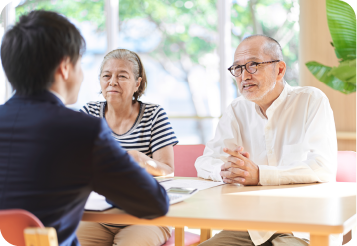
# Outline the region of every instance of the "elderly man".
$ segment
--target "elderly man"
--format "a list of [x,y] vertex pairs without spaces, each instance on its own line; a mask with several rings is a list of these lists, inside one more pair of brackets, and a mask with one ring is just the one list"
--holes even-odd
[[[283,59],[281,47],[277,41],[264,35],[255,35],[247,38],[240,43],[234,55],[234,64],[228,69],[235,78],[241,95],[231,103],[220,119],[214,138],[207,143],[203,156],[199,157],[195,164],[199,177],[227,183],[235,183],[245,185],[281,185],[299,183],[327,182],[335,180],[337,165],[337,148],[336,133],[333,115],[328,99],[321,90],[311,87],[291,87],[283,79],[286,69],[286,65]],[[280,234],[273,232],[265,232],[253,231],[243,232],[223,231],[202,244],[202,246],[218,245],[231,246],[275,245],[302,246],[308,245],[308,241],[295,237],[291,234]]]

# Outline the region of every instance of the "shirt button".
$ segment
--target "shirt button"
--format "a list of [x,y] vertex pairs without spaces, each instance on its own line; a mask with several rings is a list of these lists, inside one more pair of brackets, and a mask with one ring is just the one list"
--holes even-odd
[[270,156],[272,154],[272,150],[269,150],[268,153]]

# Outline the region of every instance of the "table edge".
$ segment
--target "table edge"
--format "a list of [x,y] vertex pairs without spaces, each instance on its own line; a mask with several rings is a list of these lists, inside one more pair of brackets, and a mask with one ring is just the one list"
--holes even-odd
[[85,212],[82,217],[82,221],[106,223],[135,224],[148,225],[165,226],[182,227],[186,226],[194,228],[209,228],[214,229],[237,230],[254,230],[269,231],[290,232],[294,231],[299,232],[309,232],[318,235],[324,235],[346,233],[353,228],[356,223],[356,215],[353,216],[342,225],[331,225],[311,224],[293,223],[273,222],[251,221],[234,221],[215,219],[211,219],[197,218],[193,219],[174,217],[169,217],[163,216],[152,220],[142,219],[124,213],[118,214],[103,214],[96,212]]

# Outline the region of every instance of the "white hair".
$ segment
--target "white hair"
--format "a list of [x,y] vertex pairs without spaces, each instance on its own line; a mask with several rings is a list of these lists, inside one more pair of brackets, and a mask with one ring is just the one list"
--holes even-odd
[[258,37],[263,37],[266,41],[263,48],[264,52],[265,53],[270,56],[271,56],[272,59],[283,61],[284,58],[283,57],[282,49],[278,41],[273,38],[270,37],[262,34],[255,34],[257,35],[252,35],[247,37],[242,40],[242,42],[245,41]]
[[108,53],[104,58],[101,64],[100,68],[100,72],[99,77],[102,73],[104,65],[108,60],[113,59],[117,59],[131,62],[133,66],[133,73],[136,81],[140,76],[140,67],[139,62],[142,63],[138,60],[138,56],[135,53],[125,49],[117,49]]

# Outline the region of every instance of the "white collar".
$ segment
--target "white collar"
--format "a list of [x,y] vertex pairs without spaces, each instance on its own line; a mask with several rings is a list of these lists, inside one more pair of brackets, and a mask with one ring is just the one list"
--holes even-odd
[[[285,100],[287,96],[289,91],[291,90],[291,86],[286,82],[284,80],[284,88],[282,92],[280,94],[277,99],[275,99],[266,112],[267,118],[269,119],[277,107]],[[255,108],[257,113],[264,119],[266,119],[266,118],[261,111],[260,107],[256,104],[255,103]]]
[[65,101],[63,97],[58,93],[50,89],[48,89],[49,92],[53,94],[62,101],[63,104],[65,104]]

